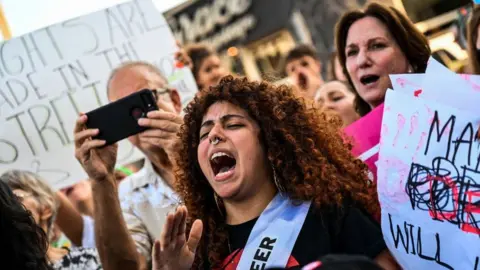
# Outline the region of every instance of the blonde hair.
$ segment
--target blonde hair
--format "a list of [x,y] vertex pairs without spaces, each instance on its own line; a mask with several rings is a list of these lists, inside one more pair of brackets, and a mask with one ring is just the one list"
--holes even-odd
[[55,220],[58,208],[58,202],[55,193],[49,185],[38,175],[34,173],[28,171],[16,170],[10,170],[0,176],[0,181],[6,183],[12,190],[16,189],[20,189],[26,192],[31,193],[36,200],[42,208],[46,208],[51,209],[52,213],[51,217],[47,221],[47,236],[51,231],[52,227]]

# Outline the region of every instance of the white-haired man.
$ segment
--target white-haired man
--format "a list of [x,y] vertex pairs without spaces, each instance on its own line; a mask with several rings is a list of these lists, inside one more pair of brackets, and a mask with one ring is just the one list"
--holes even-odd
[[158,237],[168,212],[176,207],[179,201],[173,190],[175,179],[173,171],[172,156],[176,154],[179,141],[177,137],[177,133],[183,121],[180,116],[181,108],[181,100],[177,91],[167,88],[167,82],[157,68],[145,62],[131,62],[122,65],[112,72],[108,82],[108,96],[110,101],[115,101],[143,89],[155,90],[160,110],[148,113],[147,118],[139,119],[139,124],[148,128],[146,131],[128,138],[131,143],[145,154],[146,160],[144,168],[137,173],[125,179],[117,189],[114,173],[117,146],[113,145],[101,148],[105,142],[90,139],[99,131],[84,128],[87,120],[86,115],[80,115],[75,128],[75,136],[76,156],[93,182],[92,186],[94,201],[95,230],[97,247],[101,258],[104,269],[147,269],[149,264],[152,245],[154,240]]

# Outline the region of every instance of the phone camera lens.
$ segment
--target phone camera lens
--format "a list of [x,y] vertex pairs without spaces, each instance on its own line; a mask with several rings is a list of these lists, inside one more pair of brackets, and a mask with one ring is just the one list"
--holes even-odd
[[144,115],[144,113],[142,109],[138,108],[134,108],[132,111],[132,114],[133,118],[138,120],[139,119],[143,117]]

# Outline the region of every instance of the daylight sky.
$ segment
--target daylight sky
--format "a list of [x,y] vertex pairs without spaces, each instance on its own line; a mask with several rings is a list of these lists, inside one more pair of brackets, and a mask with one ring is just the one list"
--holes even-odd
[[[69,19],[90,13],[120,3],[128,1],[129,0],[0,0],[3,6],[5,14],[13,36],[19,36],[43,27]],[[186,1],[185,0],[152,0],[161,13]]]

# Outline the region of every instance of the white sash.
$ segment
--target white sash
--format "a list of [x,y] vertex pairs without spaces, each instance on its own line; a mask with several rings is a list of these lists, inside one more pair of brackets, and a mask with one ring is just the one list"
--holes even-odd
[[261,270],[272,267],[286,267],[287,263],[304,222],[312,202],[304,202],[299,205],[294,205],[292,201],[285,195],[278,193],[269,204],[258,219],[250,234],[239,263],[237,269],[242,269]]

